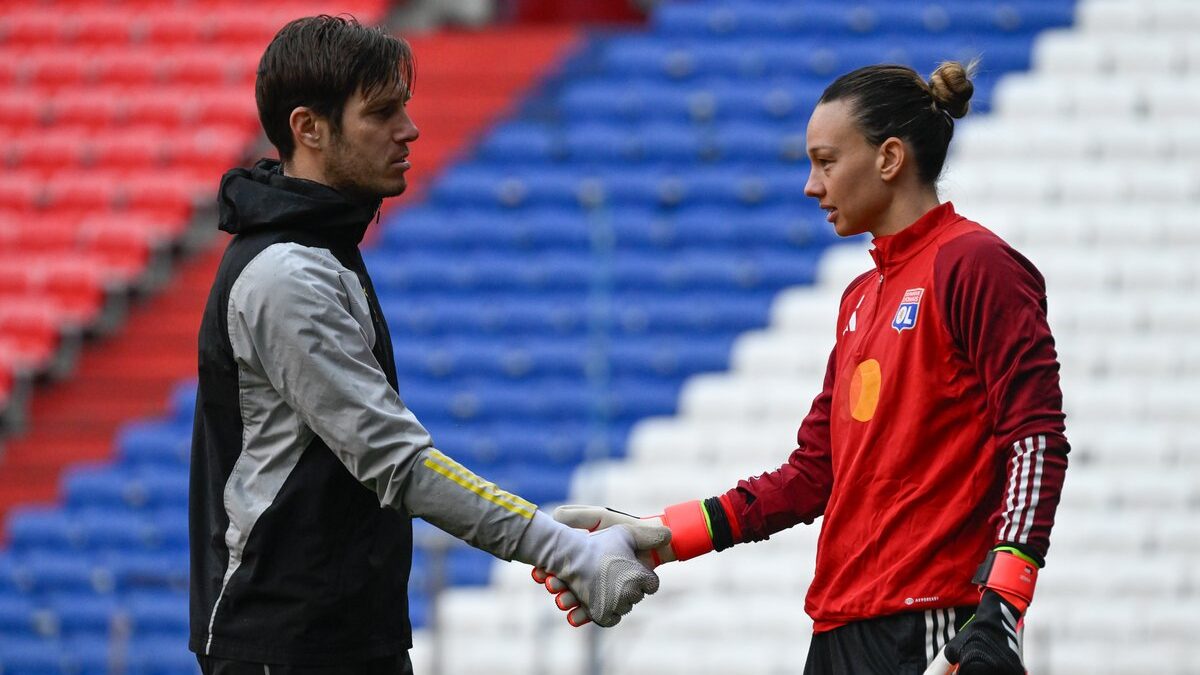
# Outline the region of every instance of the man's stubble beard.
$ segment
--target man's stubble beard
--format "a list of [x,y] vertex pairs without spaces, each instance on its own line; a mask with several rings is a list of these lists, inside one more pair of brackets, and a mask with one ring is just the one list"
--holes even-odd
[[353,148],[345,141],[345,137],[340,133],[335,132],[330,150],[326,155],[325,175],[331,186],[351,199],[365,203],[376,202],[388,197],[396,196],[403,193],[406,187],[406,182],[397,189],[393,189],[371,184],[372,175],[369,166],[355,154]]

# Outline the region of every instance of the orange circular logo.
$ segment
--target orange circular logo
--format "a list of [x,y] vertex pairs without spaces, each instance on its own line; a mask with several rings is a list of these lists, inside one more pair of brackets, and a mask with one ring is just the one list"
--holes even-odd
[[873,359],[869,359],[859,364],[855,370],[850,384],[849,395],[849,405],[852,418],[861,422],[866,422],[872,419],[878,406],[881,381],[881,370],[879,362]]

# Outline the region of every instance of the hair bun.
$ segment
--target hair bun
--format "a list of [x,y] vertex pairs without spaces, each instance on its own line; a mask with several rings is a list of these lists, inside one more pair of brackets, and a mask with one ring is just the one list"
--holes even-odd
[[928,84],[936,107],[957,119],[965,116],[969,110],[971,98],[975,90],[971,80],[977,65],[974,61],[965,66],[958,61],[948,61],[940,64],[931,76]]

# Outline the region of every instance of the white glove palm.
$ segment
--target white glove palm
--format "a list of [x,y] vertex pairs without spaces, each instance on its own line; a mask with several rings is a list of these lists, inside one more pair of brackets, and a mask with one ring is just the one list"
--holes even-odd
[[538,511],[522,539],[514,558],[546,571],[544,581],[548,589],[557,594],[556,602],[560,608],[568,610],[568,621],[577,627],[591,620],[604,627],[616,625],[644,596],[656,592],[659,585],[659,578],[646,563],[639,559],[638,552],[663,546],[670,540],[670,529],[652,526],[635,528],[623,525],[591,534],[558,523]]
[[[607,508],[581,505],[559,506],[554,513],[554,519],[573,528],[590,531],[594,537],[611,530],[630,532],[634,538],[638,559],[646,569],[651,570],[657,565],[677,559],[670,545],[670,530],[664,526],[661,517],[655,517],[643,519]],[[567,619],[570,624],[577,627],[587,623],[594,618],[594,605],[572,591],[573,586],[546,570],[535,566],[531,576],[537,583],[542,584],[554,595],[556,604],[560,609],[568,612]],[[657,589],[657,575],[655,575],[655,586]]]

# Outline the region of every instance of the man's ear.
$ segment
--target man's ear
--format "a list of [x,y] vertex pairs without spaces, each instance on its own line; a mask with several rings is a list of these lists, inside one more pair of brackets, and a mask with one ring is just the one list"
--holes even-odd
[[320,150],[324,147],[329,135],[329,125],[325,119],[306,106],[299,106],[292,111],[289,117],[289,123],[292,135],[298,147],[302,145],[313,150]]
[[881,179],[886,182],[891,182],[899,175],[907,160],[907,149],[903,141],[896,137],[890,137],[879,146],[877,156],[876,163]]

